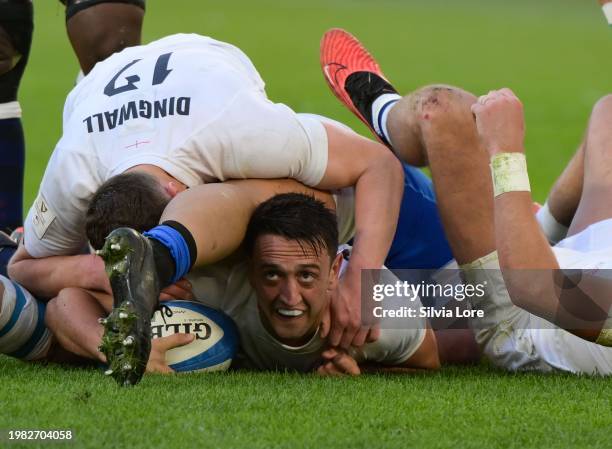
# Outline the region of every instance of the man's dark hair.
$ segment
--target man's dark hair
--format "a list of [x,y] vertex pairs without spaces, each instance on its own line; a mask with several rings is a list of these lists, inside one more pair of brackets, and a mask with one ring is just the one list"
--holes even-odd
[[338,246],[338,236],[337,221],[335,213],[329,209],[320,201],[311,196],[294,193],[277,195],[259,205],[254,212],[248,225],[244,242],[248,253],[252,256],[256,239],[262,235],[274,235],[283,237],[289,240],[295,240],[312,248],[318,255],[320,251],[327,251],[332,260],[336,255]]
[[86,216],[86,233],[91,245],[98,250],[103,246],[105,237],[113,230],[119,227],[130,227],[140,232],[149,230],[158,224],[163,211],[171,198],[162,188],[156,178],[146,173],[140,172],[130,172],[115,176],[106,181],[96,192],[90,202]]

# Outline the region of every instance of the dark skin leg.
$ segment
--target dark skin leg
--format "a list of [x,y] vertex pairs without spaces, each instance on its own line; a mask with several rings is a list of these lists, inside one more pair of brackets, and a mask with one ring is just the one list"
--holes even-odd
[[0,75],[8,72],[14,67],[18,60],[18,53],[15,49],[11,40],[8,34],[4,28],[0,25]]
[[127,47],[141,45],[141,34],[144,15],[144,10],[136,5],[117,3],[102,3],[80,11],[69,19],[66,25],[69,38],[84,74],[89,73],[96,63]]

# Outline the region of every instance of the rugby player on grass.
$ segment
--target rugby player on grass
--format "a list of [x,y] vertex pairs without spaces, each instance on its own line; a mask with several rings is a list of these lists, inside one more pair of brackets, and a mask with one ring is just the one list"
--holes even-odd
[[[324,315],[330,304],[331,295],[349,258],[348,247],[338,252],[339,231],[351,221],[350,210],[344,208],[347,198],[337,198],[335,202],[330,195],[309,190],[292,181],[261,181],[247,180],[218,185],[244,202],[244,213],[237,215],[232,226],[245,219],[244,226],[248,223],[243,247],[231,256],[218,263],[194,270],[189,276],[196,300],[226,313],[235,321],[240,335],[240,348],[233,367],[261,370],[289,370],[301,372],[316,371],[323,375],[359,374],[363,369],[405,371],[409,369],[436,369],[440,364],[435,336],[424,318],[404,319],[401,330],[381,322],[381,337],[375,342],[346,350],[330,347],[327,339],[321,337]],[[99,348],[104,328],[97,321],[111,310],[110,297],[98,304],[85,291],[78,289],[65,289],[49,303],[47,319],[50,328],[64,347],[84,357],[106,361]],[[171,372],[165,361],[165,352],[171,346],[160,345],[154,340],[147,371]],[[100,216],[97,227],[88,229],[92,241],[101,240],[105,234],[103,228],[110,229],[113,221]],[[184,333],[165,338],[173,345],[188,344],[193,337]],[[280,190],[294,190],[303,192],[276,195],[255,207],[259,197]],[[194,195],[210,187],[194,188]],[[339,223],[333,210],[337,203]],[[107,200],[95,197],[94,202]]]
[[[139,47],[131,47],[97,64],[87,77],[69,94],[64,111],[64,133],[48,163],[38,196],[26,219],[24,241],[11,261],[9,272],[12,278],[40,297],[52,297],[68,286],[110,291],[102,260],[90,255],[78,255],[88,250],[85,232],[85,213],[90,199],[103,182],[126,171],[150,172],[169,195],[193,186],[236,178],[269,178],[290,177],[317,188],[330,189],[352,186],[356,188],[356,228],[353,255],[332,301],[332,339],[336,344],[361,346],[367,338],[376,339],[376,327],[360,327],[360,272],[362,268],[378,268],[384,263],[394,235],[402,192],[403,169],[393,155],[381,152],[377,143],[311,117],[297,114],[284,105],[273,103],[267,99],[261,78],[246,55],[231,45],[196,35],[176,35]],[[199,220],[214,219],[200,216],[194,222],[168,223],[151,232],[160,283],[164,287],[177,281],[194,265],[216,256],[217,236],[196,231]],[[134,313],[139,317],[137,329],[138,362],[132,365],[141,374],[148,356],[149,318],[157,304],[158,286],[154,283],[142,290],[132,284],[131,291],[136,297]],[[117,250],[110,258],[129,255],[138,260],[144,255],[135,248],[112,244]],[[129,299],[115,294],[118,307]],[[118,282],[129,282],[122,273],[117,273]],[[173,257],[179,247],[180,261]]]
[[[321,45],[321,63],[325,77],[335,95],[346,105],[401,159],[413,165],[430,167],[441,217],[452,251],[466,279],[474,283],[487,284],[486,295],[471,306],[484,310],[484,317],[473,320],[477,340],[488,357],[495,363],[508,369],[562,370],[574,372],[612,374],[612,347],[612,343],[610,309],[612,299],[605,269],[612,269],[612,211],[609,200],[612,190],[610,147],[611,143],[612,96],[603,97],[594,107],[584,142],[551,191],[546,204],[534,218],[524,156],[524,124],[521,104],[511,91],[503,89],[477,99],[474,95],[455,87],[439,85],[424,87],[402,98],[385,78],[375,60],[354,36],[335,28],[324,35]],[[567,274],[559,267],[583,270]],[[547,238],[551,241],[562,240],[552,249]]]

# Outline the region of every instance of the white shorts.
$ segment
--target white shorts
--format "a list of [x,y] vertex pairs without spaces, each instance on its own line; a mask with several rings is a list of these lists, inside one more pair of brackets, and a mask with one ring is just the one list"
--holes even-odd
[[[533,370],[546,372],[558,370],[576,373],[600,375],[612,375],[612,348],[607,347],[586,341],[558,327],[547,321],[513,305],[502,278],[496,253],[492,253],[471,264],[468,273],[470,281],[487,281],[486,295],[478,306],[486,312],[484,318],[471,320],[476,332],[476,337],[486,356],[496,365],[512,371],[523,370]],[[578,268],[591,269],[605,267],[612,268],[610,264],[612,249],[612,219],[594,224],[578,234],[562,241],[554,248],[560,264],[564,268]]]
[[612,270],[612,219],[608,219],[591,225],[579,233],[569,237],[559,242],[553,249],[561,268],[577,268],[593,270]]

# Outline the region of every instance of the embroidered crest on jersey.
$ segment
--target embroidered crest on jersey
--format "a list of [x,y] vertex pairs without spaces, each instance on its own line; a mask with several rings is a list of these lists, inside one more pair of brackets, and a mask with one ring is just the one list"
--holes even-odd
[[34,229],[36,234],[39,239],[43,239],[44,235],[51,224],[56,218],[55,212],[49,207],[48,203],[42,194],[39,194],[35,201],[34,206],[34,213],[33,220]]

